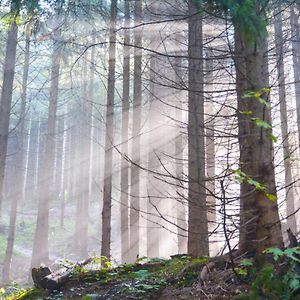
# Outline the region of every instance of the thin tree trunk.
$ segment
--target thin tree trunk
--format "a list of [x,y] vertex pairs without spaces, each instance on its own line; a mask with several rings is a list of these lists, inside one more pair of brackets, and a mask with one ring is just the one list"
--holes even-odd
[[[157,104],[155,100],[157,95],[157,90],[155,81],[157,69],[157,57],[154,55],[150,57],[150,88],[149,111],[149,144],[148,167],[149,170],[148,175],[148,196],[149,198],[147,202],[147,257],[158,257],[160,253],[159,252],[159,247],[161,239],[160,232],[159,223],[158,225],[159,220],[156,209],[159,204],[159,197],[157,189],[157,185],[160,183],[158,179],[157,180],[152,172],[157,172],[160,164],[157,157],[156,149],[155,144],[156,138],[155,134],[156,132],[155,127],[157,126],[158,114],[155,108]],[[153,36],[152,39],[153,49],[157,49],[156,48],[157,37]]]
[[[95,83],[95,63],[96,51],[96,47],[93,47],[91,51],[91,59],[89,67],[89,77],[90,75],[89,84],[89,88],[88,92],[89,98],[89,103],[90,107],[89,108],[90,114],[89,118],[90,126],[90,148],[89,175],[89,197],[90,201],[92,201],[93,189],[93,178],[94,162],[95,164],[94,157],[95,135],[95,130],[94,126],[95,116],[94,118],[95,110],[95,99],[94,95]],[[93,36],[93,42],[95,42],[95,38]]]
[[59,196],[60,194],[60,204],[61,208],[60,213],[60,227],[63,228],[64,226],[65,211],[66,197],[67,192],[68,188],[67,187],[69,175],[69,146],[70,140],[68,132],[68,125],[69,125],[67,121],[68,119],[68,108],[65,108],[65,113],[63,117],[63,133],[62,154],[62,169],[61,167],[62,174],[61,178]]
[[64,116],[60,116],[58,117],[56,127],[57,127],[56,131],[55,146],[55,153],[54,174],[53,182],[54,188],[54,196],[57,200],[60,196],[61,185],[63,174],[62,168],[63,166],[63,153],[64,133]]
[[[206,189],[208,194],[207,198],[208,214],[208,228],[211,233],[215,229],[216,221],[216,211],[215,188],[215,151],[214,128],[214,114],[213,93],[213,89],[212,85],[213,81],[213,70],[214,66],[210,51],[208,51],[206,58],[206,69],[205,78],[206,92],[208,96],[208,101],[205,108],[207,117],[206,124],[206,138],[205,142],[206,152],[206,170],[207,180]],[[211,244],[211,249],[215,249],[216,245]]]
[[300,37],[300,31],[298,19],[295,12],[295,6],[298,8],[299,7],[295,5],[291,5],[290,10],[291,32],[293,60],[293,64],[295,93],[296,107],[297,116],[298,138],[298,142],[300,146],[300,49],[299,45]]
[[18,131],[17,136],[18,146],[16,156],[16,173],[15,190],[14,194],[12,198],[10,214],[9,228],[8,233],[7,244],[5,257],[3,265],[3,282],[8,282],[9,280],[13,251],[15,236],[16,226],[17,212],[17,208],[19,199],[23,199],[24,195],[24,154],[25,138],[24,134],[25,128],[26,104],[27,96],[27,86],[29,67],[30,45],[30,25],[27,26],[26,33],[25,50],[24,67],[22,83],[21,106],[19,120],[19,124],[17,130]]
[[286,211],[288,217],[287,222],[287,226],[292,230],[295,234],[297,230],[296,218],[295,214],[294,189],[292,185],[293,180],[292,175],[292,168],[290,159],[291,155],[289,139],[288,124],[287,106],[286,102],[285,75],[283,45],[282,17],[281,6],[279,3],[274,6],[274,16],[275,42],[277,62],[277,72],[279,95],[280,110],[281,126],[281,131],[283,143],[283,157],[284,161],[285,177]]
[[[134,84],[133,107],[133,123],[132,154],[132,158],[133,163],[131,169],[130,217],[130,260],[134,262],[139,253],[139,228],[140,192],[140,176],[139,167],[141,159],[140,158],[140,144],[141,122],[142,89],[142,84],[141,80],[142,72],[142,52],[141,48],[142,44],[142,36],[141,27],[136,27],[134,33],[134,73]],[[135,27],[141,23],[142,5],[142,0],[135,0]]]
[[38,266],[42,263],[47,263],[49,260],[48,233],[49,227],[49,206],[53,193],[53,186],[49,183],[53,183],[54,169],[54,160],[56,117],[58,94],[60,63],[60,47],[59,42],[56,41],[53,48],[51,74],[51,79],[50,94],[48,116],[48,122],[46,140],[45,149],[43,156],[41,175],[41,179],[39,187],[39,192],[38,213],[33,248],[31,265],[34,267]]
[[130,105],[129,101],[130,87],[130,46],[129,48],[130,40],[130,32],[129,28],[130,24],[130,1],[126,0],[124,2],[125,17],[124,26],[127,29],[124,29],[124,49],[123,56],[124,54],[123,63],[123,85],[122,108],[122,150],[121,173],[121,252],[122,262],[128,262],[129,258],[129,222],[128,218],[129,206],[129,172],[128,157],[129,151],[128,146],[128,139],[129,113]]
[[177,212],[178,240],[178,253],[187,253],[187,227],[186,212],[187,204],[183,194],[184,193],[183,180],[183,152],[184,148],[182,122],[183,122],[182,101],[182,93],[181,89],[183,73],[183,62],[181,56],[182,55],[181,46],[180,46],[183,38],[182,34],[176,34],[176,40],[178,48],[177,55],[175,59],[175,80],[178,89],[176,97],[176,108],[175,110],[176,122],[178,122],[178,134],[175,140],[175,159],[176,169],[177,191],[177,196],[178,198],[176,208]]
[[27,171],[27,175],[25,185],[25,199],[28,201],[33,199],[35,194],[36,181],[38,165],[39,161],[38,156],[39,158],[40,136],[40,129],[41,127],[40,120],[35,120],[33,119],[33,115],[31,113],[31,118],[29,124],[29,139],[28,156]]
[[[240,198],[241,203],[240,212],[241,217],[240,224],[240,251],[260,254],[265,248],[273,246],[282,246],[282,242],[281,225],[279,219],[277,201],[271,201],[267,196],[267,194],[277,195],[275,181],[273,158],[273,144],[270,135],[273,130],[263,128],[258,126],[255,120],[261,120],[271,124],[270,110],[267,106],[263,104],[255,98],[242,98],[247,91],[259,92],[268,85],[268,78],[265,73],[266,67],[266,61],[264,58],[265,41],[263,37],[256,36],[253,41],[240,31],[240,27],[236,25],[235,30],[236,59],[237,83],[238,116],[239,134],[240,158],[240,170],[250,178],[266,186],[266,190],[257,189],[254,185],[249,184],[249,180],[242,180]],[[242,113],[246,111],[252,113],[250,117]],[[256,11],[260,5],[257,3]],[[261,95],[267,100],[266,95]]]
[[208,232],[208,226],[206,200],[205,177],[205,142],[204,119],[204,98],[203,91],[204,87],[203,62],[203,47],[202,24],[202,17],[198,10],[194,1],[189,0],[189,35],[188,39],[189,71],[188,116],[188,178],[189,182],[188,193],[189,208],[188,229],[188,251],[191,255],[200,256],[209,255]]
[[114,141],[113,137],[114,133],[114,106],[115,84],[115,74],[116,52],[116,34],[117,4],[117,0],[112,0],[111,3],[110,29],[109,46],[109,55],[108,78],[107,96],[106,117],[105,151],[104,168],[104,179],[103,198],[102,221],[102,236],[101,255],[109,258],[111,254],[110,250],[111,238],[111,212],[112,180],[112,165],[113,145]]
[[89,103],[87,87],[87,56],[83,63],[83,85],[82,102],[79,108],[80,109],[79,118],[81,121],[79,131],[80,131],[79,138],[80,142],[78,146],[78,153],[79,151],[78,159],[79,163],[78,167],[80,171],[77,172],[76,189],[77,191],[76,196],[77,200],[76,211],[76,221],[75,240],[77,240],[76,250],[80,258],[88,257],[88,223],[89,193],[90,148],[91,142],[89,119],[91,115],[91,104]]
[[18,28],[14,19],[9,28],[7,37],[5,58],[3,70],[3,79],[1,96],[0,111],[0,215],[2,206],[3,198],[4,179],[5,173],[5,165],[7,150],[10,117],[11,107],[13,88],[13,84],[15,71],[16,55],[17,42]]

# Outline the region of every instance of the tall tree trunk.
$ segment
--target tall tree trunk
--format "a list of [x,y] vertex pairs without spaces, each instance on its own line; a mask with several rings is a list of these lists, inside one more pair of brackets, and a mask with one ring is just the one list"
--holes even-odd
[[134,80],[133,110],[133,126],[132,133],[133,131],[132,146],[132,158],[133,163],[131,169],[130,217],[130,260],[134,262],[139,253],[139,229],[140,191],[140,174],[139,170],[140,160],[140,144],[141,122],[142,89],[142,84],[141,80],[142,72],[142,52],[141,48],[142,44],[142,36],[141,27],[137,26],[141,24],[142,4],[142,0],[135,0],[135,7],[134,11],[135,17],[135,24],[134,39]]
[[38,213],[33,247],[32,256],[32,261],[31,263],[33,267],[39,266],[42,263],[47,263],[49,260],[48,233],[49,227],[49,205],[53,195],[53,185],[52,185],[54,173],[55,140],[56,118],[59,82],[60,62],[60,45],[59,41],[55,41],[53,47],[51,74],[51,80],[48,116],[48,122],[45,149],[43,155],[43,159],[41,167],[41,174],[39,190]]
[[108,78],[107,96],[106,117],[105,149],[104,170],[104,179],[103,198],[102,221],[102,236],[101,255],[103,256],[110,257],[111,231],[111,212],[112,180],[112,164],[113,146],[114,138],[113,140],[114,130],[114,106],[115,84],[115,74],[116,52],[116,32],[117,10],[117,0],[112,0],[111,3],[110,28],[109,47],[109,55]]
[[61,206],[60,213],[60,227],[62,228],[64,227],[65,209],[66,202],[66,198],[68,191],[69,170],[70,158],[69,152],[70,150],[70,136],[69,132],[68,113],[68,105],[65,111],[63,118],[63,133],[62,154],[62,173],[60,187],[60,208]]
[[206,200],[205,177],[205,142],[204,119],[204,96],[203,91],[204,87],[203,70],[203,47],[202,24],[202,15],[198,13],[198,10],[194,1],[189,0],[189,20],[188,25],[189,29],[188,44],[189,66],[188,65],[189,75],[188,112],[188,178],[189,182],[188,193],[189,208],[188,219],[188,251],[191,255],[200,256],[209,255],[208,232],[208,226]]
[[[147,257],[158,257],[160,253],[159,252],[159,247],[161,238],[160,233],[159,218],[157,217],[157,213],[156,208],[158,208],[160,194],[159,196],[157,186],[160,182],[159,181],[152,172],[157,172],[160,164],[158,160],[156,151],[157,149],[155,145],[156,138],[155,133],[157,132],[155,128],[157,126],[158,114],[156,108],[157,102],[155,101],[157,96],[157,84],[155,80],[157,73],[157,65],[158,63],[156,55],[152,55],[150,58],[150,82],[149,117],[149,144],[148,167],[149,170],[148,175],[148,193],[149,198],[147,202]],[[155,37],[151,37],[153,46],[152,50],[156,50],[157,38]]]
[[77,182],[76,186],[77,192],[76,221],[75,239],[77,240],[77,245],[76,250],[81,258],[87,257],[88,253],[88,227],[89,189],[89,177],[90,161],[91,129],[89,119],[91,116],[91,107],[90,99],[88,99],[87,68],[87,57],[86,55],[83,65],[83,85],[82,102],[79,108],[80,112],[79,117],[81,121],[79,129],[80,133],[79,137],[80,141],[78,148],[79,156],[78,154],[79,167],[80,172],[77,173]]
[[298,18],[295,12],[295,8],[299,9],[298,5],[295,4],[290,6],[290,12],[291,32],[292,46],[293,66],[294,76],[295,94],[296,106],[297,117],[298,137],[298,142],[300,146],[300,49],[299,45],[300,37],[300,28]]
[[[208,196],[207,195],[208,218],[208,227],[210,233],[215,229],[216,225],[216,211],[215,188],[215,151],[214,128],[214,115],[215,117],[213,98],[213,76],[214,64],[212,59],[212,55],[211,51],[208,51],[206,57],[205,87],[208,100],[205,107],[205,112],[207,117],[205,130],[206,134],[205,144],[206,154],[206,173],[207,179],[206,188]],[[210,244],[211,248],[216,254],[216,244]]]
[[121,252],[122,262],[128,262],[129,258],[129,222],[128,218],[129,196],[129,175],[128,154],[129,156],[128,141],[129,112],[130,106],[129,100],[130,88],[130,46],[129,48],[130,40],[130,32],[129,28],[130,24],[130,1],[126,0],[124,2],[125,17],[124,26],[124,49],[123,56],[124,54],[123,63],[123,84],[122,107],[122,150],[121,173]]
[[285,178],[286,212],[288,217],[287,222],[287,226],[295,233],[297,230],[296,218],[295,214],[294,189],[292,185],[293,180],[292,175],[292,169],[290,157],[291,157],[290,145],[289,140],[287,108],[286,100],[285,75],[284,61],[283,44],[284,43],[282,25],[282,18],[281,5],[277,3],[274,7],[275,47],[276,47],[278,88],[279,92],[280,115],[281,121],[281,131],[283,143],[283,154],[285,174]]
[[54,198],[56,199],[60,198],[60,193],[61,185],[63,174],[63,153],[64,133],[64,116],[60,116],[57,118],[56,127],[57,127],[56,132],[55,145],[54,176],[53,180],[54,190]]
[[[267,106],[254,97],[244,98],[243,97],[247,91],[259,92],[268,85],[268,78],[265,73],[266,65],[264,57],[265,41],[263,36],[257,36],[250,39],[246,34],[241,31],[241,27],[235,25],[236,62],[235,60],[237,76],[236,83],[238,106],[238,116],[240,159],[240,170],[250,178],[265,186],[266,190],[258,189],[246,179],[241,183],[240,200],[240,251],[260,254],[266,248],[272,246],[282,246],[282,242],[281,225],[279,219],[277,201],[271,201],[266,194],[270,194],[276,197],[276,190],[273,157],[272,128],[266,129],[259,126],[255,120],[259,120],[271,124],[270,110]],[[260,5],[257,3],[255,9],[257,9],[254,13],[258,13]],[[250,117],[242,113],[246,111],[252,113]],[[268,101],[267,97],[264,93],[263,97]]]
[[16,227],[17,207],[19,199],[23,199],[24,195],[24,154],[25,138],[24,134],[25,128],[26,104],[27,96],[27,86],[29,66],[30,46],[30,25],[27,26],[26,33],[25,50],[24,67],[22,83],[21,106],[19,120],[20,120],[17,129],[17,138],[18,146],[16,156],[16,170],[15,191],[11,202],[9,227],[8,234],[6,252],[4,261],[3,266],[3,282],[8,282],[9,280],[10,271],[14,244]]
[[183,93],[181,89],[183,80],[183,60],[181,56],[183,52],[181,48],[181,45],[183,38],[182,34],[176,34],[176,41],[178,49],[176,53],[177,55],[175,59],[175,78],[176,86],[178,89],[176,97],[176,107],[175,112],[176,122],[178,122],[178,134],[175,140],[175,155],[177,190],[177,196],[178,198],[176,208],[177,212],[178,240],[178,253],[187,253],[187,230],[186,209],[187,205],[186,200],[184,197],[183,174],[183,153],[184,147],[182,123],[183,122],[182,101]]
[[[18,28],[14,19],[9,27],[7,38],[6,47],[5,58],[3,70],[3,79],[1,96],[0,111],[0,214],[1,212],[3,197],[4,179],[5,171],[5,165],[7,150],[8,139],[9,129],[9,124],[11,108],[12,97],[13,89],[13,84],[15,71],[16,55],[17,42]],[[13,6],[12,9],[13,12]]]

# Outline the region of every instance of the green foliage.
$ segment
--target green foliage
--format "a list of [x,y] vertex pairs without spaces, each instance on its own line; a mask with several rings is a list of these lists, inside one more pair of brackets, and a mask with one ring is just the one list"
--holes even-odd
[[245,93],[242,97],[244,99],[254,99],[263,105],[268,108],[270,108],[270,103],[266,101],[263,97],[265,95],[269,93],[270,92],[270,88],[262,88],[261,90],[257,91],[249,91]]
[[247,183],[252,186],[258,191],[264,192],[266,197],[271,201],[274,202],[278,201],[277,200],[277,196],[273,194],[268,192],[268,189],[266,185],[255,180],[244,172],[239,169],[236,169],[231,171],[235,174],[235,178],[241,185],[243,182],[247,182]]
[[[261,90],[257,91],[249,91],[245,93],[242,97],[242,98],[247,99],[252,99],[256,100],[260,103],[267,108],[270,108],[270,104],[269,102],[265,100],[263,96],[269,93],[270,92],[270,88],[262,88]],[[250,119],[255,123],[257,127],[264,129],[272,129],[272,125],[266,121],[262,119],[255,117],[254,117]],[[240,114],[248,116],[254,115],[252,111],[239,111]],[[277,141],[277,137],[275,137],[272,133],[268,133],[268,137],[272,142],[276,142]]]
[[98,299],[99,295],[97,294],[86,294],[88,295],[84,295],[82,299],[85,300],[93,300]]
[[248,274],[248,269],[253,266],[253,261],[250,259],[244,259],[239,263],[238,267],[235,268],[235,271],[241,276],[247,276]]
[[143,270],[143,269],[136,272],[133,272],[134,277],[139,280],[144,280],[148,278],[151,274],[148,270]]
[[[178,288],[185,286],[190,286],[199,279],[199,274],[204,264],[208,262],[208,258],[194,258],[187,256],[179,256],[168,260],[158,258],[150,259],[145,257],[140,259],[136,264],[125,264],[114,268],[108,269],[102,268],[96,271],[83,270],[82,272],[75,271],[72,275],[72,282],[76,282],[76,286],[71,286],[71,288],[66,288],[68,293],[77,297],[80,295],[81,299],[92,300],[101,298],[109,292],[109,296],[120,295],[127,299],[155,299],[162,288],[171,283]],[[23,299],[64,299],[64,295],[58,292],[45,295],[43,290],[38,290],[40,294],[35,294],[35,297],[30,297],[34,294],[31,293]],[[95,257],[95,263],[103,262],[107,258],[99,257]],[[60,261],[62,265],[70,264],[74,264],[72,261]]]
[[266,192],[267,190],[267,189],[266,185],[259,182],[250,177],[245,173],[239,169],[235,170],[233,170],[233,172],[236,176],[236,181],[237,179],[239,183],[242,183],[246,181],[248,184],[253,186],[256,190]]
[[239,111],[240,114],[244,115],[249,116],[253,114],[253,111]]
[[300,261],[298,257],[300,254],[300,250],[299,246],[294,248],[289,248],[282,250],[278,248],[268,248],[262,253],[266,255],[271,255],[273,262],[265,262],[261,268],[253,268],[252,262],[242,261],[239,266],[238,271],[242,270],[239,274],[245,277],[245,279],[251,282],[251,288],[249,293],[240,298],[241,299],[257,300],[260,299],[276,299],[287,300],[292,299],[295,294],[300,292],[300,275],[298,270]]
[[266,196],[270,201],[275,202],[277,201],[277,196],[273,194],[269,193],[266,193]]
[[35,289],[29,288],[27,289],[20,286],[16,283],[15,283],[10,284],[10,285],[0,289],[0,299],[11,300],[19,300],[23,299],[27,296],[31,294],[34,290]]
[[193,0],[198,5],[199,9],[202,8],[206,11],[215,15],[221,15],[229,18],[237,29],[250,41],[259,41],[267,36],[266,23],[265,16],[268,5],[268,0],[245,0],[241,1],[235,0]]
[[273,255],[273,259],[276,261],[280,258],[285,256],[291,260],[293,262],[300,262],[296,255],[299,255],[300,253],[300,247],[288,248],[284,250],[282,250],[278,248],[273,248],[267,248],[263,253],[267,254],[271,254]]
[[270,129],[272,128],[271,124],[270,124],[267,122],[261,119],[257,118],[251,118],[252,121],[259,127],[265,129]]

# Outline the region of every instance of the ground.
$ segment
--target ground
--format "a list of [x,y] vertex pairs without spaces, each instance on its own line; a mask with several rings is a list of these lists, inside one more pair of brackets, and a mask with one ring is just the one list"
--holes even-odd
[[77,263],[67,267],[68,275],[66,280],[53,290],[53,287],[47,289],[35,288],[22,289],[13,286],[5,287],[0,290],[2,294],[1,299],[11,300],[50,299],[73,299],[94,300],[98,299],[109,300],[143,299],[148,300],[172,300],[183,299],[190,300],[197,299],[220,300],[224,299],[245,300],[300,300],[300,268],[299,263],[300,247],[283,249],[271,248],[265,252],[262,264],[258,267],[255,258],[244,258],[235,260],[234,265],[231,263],[232,259],[228,255],[212,258],[195,258],[185,255],[178,255],[167,260],[157,258],[153,259],[141,258],[134,264],[126,264],[112,268],[111,263],[101,258],[91,258],[88,264],[84,265]]
[[217,270],[212,270],[205,275],[205,282],[201,279],[203,267],[209,264],[208,258],[192,258],[188,256],[180,256],[168,260],[158,259],[143,259],[134,264],[127,264],[114,268],[106,267],[96,270],[92,270],[88,267],[79,267],[73,271],[72,275],[64,285],[59,290],[51,291],[40,289],[30,289],[16,292],[15,295],[10,297],[3,295],[3,299],[82,299],[86,300],[91,299],[103,299],[107,300],[128,299],[173,299],[229,299],[238,294],[244,289],[231,270],[225,268]]

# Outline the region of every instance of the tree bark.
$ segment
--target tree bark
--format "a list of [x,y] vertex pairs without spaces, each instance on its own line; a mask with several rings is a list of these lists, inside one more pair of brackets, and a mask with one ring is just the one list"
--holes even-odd
[[[206,172],[207,180],[206,187],[207,193],[208,225],[208,229],[211,233],[216,227],[216,210],[215,187],[215,137],[214,139],[215,131],[214,125],[215,117],[213,97],[213,76],[214,64],[212,59],[212,55],[211,51],[208,51],[206,57],[205,87],[207,95],[208,101],[205,107],[205,112],[207,117],[206,122],[205,134],[206,133],[205,145],[206,153]],[[217,253],[216,249],[217,245],[210,243],[210,248],[216,253]]]
[[295,7],[299,8],[299,6],[295,4],[290,6],[290,12],[291,32],[292,46],[292,50],[293,64],[295,93],[296,107],[297,118],[298,136],[298,142],[300,146],[300,49],[299,45],[300,35],[300,31],[299,24],[297,16],[295,12]]
[[[134,262],[139,254],[139,230],[140,190],[140,171],[139,166],[141,161],[140,156],[140,138],[141,128],[142,82],[142,52],[141,48],[142,44],[142,36],[141,27],[136,27],[134,33],[134,83],[133,108],[132,151],[131,181],[130,204],[130,261]],[[138,26],[141,22],[142,18],[142,0],[135,0],[134,16],[135,20],[135,26]]]
[[295,212],[294,190],[293,183],[292,173],[290,144],[289,139],[288,121],[286,98],[286,89],[284,59],[283,47],[284,39],[283,41],[282,18],[281,5],[277,3],[274,7],[274,18],[275,40],[275,44],[277,61],[277,72],[280,110],[281,127],[281,131],[283,147],[283,155],[285,175],[285,184],[286,206],[286,213],[288,217],[287,220],[287,227],[291,229],[293,232],[297,232],[297,226]]
[[[155,134],[157,129],[156,129],[158,118],[158,113],[156,109],[156,104],[157,104],[155,100],[157,96],[157,84],[155,79],[157,75],[157,65],[158,63],[156,55],[152,55],[150,58],[150,82],[149,117],[149,144],[148,167],[149,170],[148,175],[148,184],[147,186],[148,190],[149,198],[147,202],[147,257],[159,257],[159,247],[161,239],[160,233],[159,218],[157,217],[157,213],[156,208],[158,208],[160,200],[158,191],[157,186],[160,182],[159,181],[152,172],[158,172],[160,164],[157,157],[157,149],[155,145],[156,138]],[[152,45],[154,50],[156,49],[157,39],[154,35],[152,38]]]
[[47,263],[49,260],[48,233],[49,227],[49,205],[53,195],[53,185],[52,185],[54,173],[54,159],[56,119],[57,106],[60,68],[60,45],[59,41],[55,41],[53,47],[51,74],[51,79],[50,94],[48,116],[48,122],[45,148],[42,158],[43,156],[41,175],[39,187],[38,213],[33,248],[31,266],[36,267],[43,263]]
[[176,97],[176,105],[175,112],[176,122],[178,122],[178,134],[175,139],[175,156],[177,193],[177,199],[178,197],[176,208],[177,213],[178,239],[178,253],[182,254],[187,252],[187,228],[186,211],[187,205],[186,200],[184,196],[183,175],[184,174],[183,167],[183,153],[184,147],[182,123],[183,122],[182,101],[183,93],[181,89],[184,74],[183,73],[183,60],[181,56],[183,54],[183,50],[181,48],[181,44],[183,41],[183,35],[178,33],[176,35],[176,41],[178,49],[176,53],[175,64],[174,68],[175,72],[175,81],[178,89]]
[[[272,130],[263,128],[258,126],[255,120],[261,120],[271,125],[270,109],[264,104],[253,97],[243,98],[247,91],[259,92],[268,85],[268,78],[265,71],[267,66],[264,57],[265,41],[263,36],[258,36],[250,39],[241,31],[239,26],[235,26],[235,43],[236,47],[235,51],[236,77],[236,83],[238,106],[238,120],[239,136],[240,158],[240,170],[250,178],[265,186],[266,190],[257,189],[253,184],[249,184],[248,180],[243,180],[240,193],[240,240],[239,249],[242,253],[246,252],[260,254],[265,248],[273,246],[282,246],[282,242],[281,225],[279,219],[277,201],[271,201],[267,196],[267,194],[277,195],[276,190],[273,157],[273,145],[271,137]],[[250,117],[246,114],[242,113],[246,111],[252,113]],[[258,13],[259,4],[257,4],[255,13]],[[262,95],[267,102],[268,100],[266,94]]]
[[24,67],[22,83],[21,105],[19,119],[19,123],[17,129],[17,139],[18,145],[16,156],[16,168],[15,172],[16,176],[15,185],[15,191],[11,201],[10,216],[7,244],[5,257],[3,265],[3,282],[8,282],[9,280],[13,250],[15,238],[16,222],[17,216],[17,208],[19,200],[23,199],[24,195],[24,158],[25,138],[24,134],[25,128],[26,104],[27,96],[27,86],[29,67],[30,45],[30,24],[26,29],[25,53],[24,62]]
[[1,211],[3,199],[4,178],[5,174],[5,165],[7,150],[10,117],[12,97],[16,58],[17,39],[18,33],[18,28],[14,19],[9,27],[7,38],[6,46],[5,59],[3,69],[3,80],[1,96],[0,111],[0,215]]
[[130,24],[130,1],[126,0],[124,2],[125,19],[124,24],[124,49],[123,56],[124,54],[123,63],[123,84],[122,107],[122,150],[121,173],[121,257],[123,263],[129,261],[129,222],[128,218],[129,198],[129,175],[128,154],[129,156],[128,141],[129,112],[130,106],[129,100],[130,88],[130,46],[129,48],[130,40],[130,32],[129,28]]
[[204,88],[203,61],[203,47],[202,24],[202,16],[199,12],[194,1],[189,0],[189,18],[188,25],[189,29],[188,44],[189,66],[188,65],[189,75],[188,110],[188,179],[189,183],[188,192],[188,204],[189,208],[188,219],[188,253],[195,256],[209,255],[208,232],[207,207],[206,202],[205,175],[205,141],[204,118],[204,97],[203,92]]
[[112,0],[111,3],[110,28],[109,47],[109,55],[108,78],[107,96],[106,117],[105,149],[104,168],[104,179],[103,198],[102,221],[102,236],[101,255],[109,258],[111,253],[110,251],[111,237],[111,212],[112,180],[112,160],[114,137],[113,139],[114,131],[113,127],[114,125],[114,106],[115,84],[115,74],[116,52],[116,30],[117,8],[117,0]]
[[82,121],[78,124],[80,133],[79,136],[80,143],[78,146],[78,153],[79,151],[78,160],[79,164],[77,168],[81,171],[77,173],[76,188],[77,191],[76,196],[77,200],[76,211],[76,221],[75,240],[77,241],[76,250],[80,258],[88,257],[88,225],[89,215],[88,211],[89,207],[89,182],[90,158],[91,136],[91,128],[89,119],[92,113],[91,110],[92,106],[91,105],[90,99],[88,99],[87,81],[87,55],[83,62],[83,73],[82,102],[78,108],[80,112],[78,118]]

